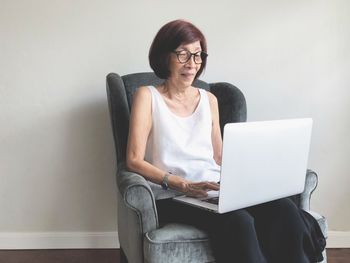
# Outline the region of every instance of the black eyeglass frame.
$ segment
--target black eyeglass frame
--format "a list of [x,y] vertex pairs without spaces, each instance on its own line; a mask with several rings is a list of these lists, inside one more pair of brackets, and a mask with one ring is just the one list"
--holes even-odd
[[[205,59],[207,59],[208,55],[207,53],[203,51],[199,51],[194,53],[189,52],[191,51],[185,50],[181,50],[177,51],[175,50],[171,52],[175,54],[176,54],[177,58],[179,63],[184,64],[186,64],[192,57],[193,55],[195,64],[202,64]],[[190,55],[187,60],[183,62],[181,61],[180,60],[179,56],[181,52],[187,52],[187,54],[191,54]],[[200,54],[202,61],[201,63],[197,63],[195,59],[195,58],[198,53],[200,53]]]

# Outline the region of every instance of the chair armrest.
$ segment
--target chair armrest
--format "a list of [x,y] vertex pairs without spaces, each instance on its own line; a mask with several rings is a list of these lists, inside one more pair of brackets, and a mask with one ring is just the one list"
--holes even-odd
[[301,193],[300,198],[300,208],[301,208],[306,211],[310,211],[310,203],[311,195],[316,188],[318,183],[318,177],[316,173],[312,170],[308,169],[306,173],[305,187],[303,192]]
[[144,234],[149,231],[158,228],[158,218],[155,200],[153,193],[148,183],[144,177],[136,173],[122,169],[118,171],[117,182],[119,191],[123,200],[119,200],[124,202],[125,206],[135,211],[138,216],[139,221],[141,228],[141,232]]

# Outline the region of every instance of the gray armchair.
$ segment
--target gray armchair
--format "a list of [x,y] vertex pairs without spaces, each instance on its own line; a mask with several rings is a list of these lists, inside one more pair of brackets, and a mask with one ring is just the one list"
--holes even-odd
[[[159,225],[155,200],[175,196],[177,192],[152,189],[142,175],[127,171],[125,166],[126,150],[130,113],[133,95],[137,88],[144,85],[157,85],[163,82],[152,73],[139,73],[122,76],[111,72],[107,77],[107,93],[117,158],[118,211],[118,231],[120,243],[121,262],[140,263],[156,263],[189,262],[194,263],[215,262],[210,246],[210,242],[206,233],[192,226],[180,224],[173,224]],[[209,84],[196,79],[194,86],[211,91],[218,99],[221,129],[227,122],[241,122],[246,121],[246,102],[243,94],[238,88],[228,83],[215,83]],[[302,194],[290,197],[298,206],[312,214],[317,220],[325,236],[327,232],[327,223],[324,217],[310,211],[310,197],[317,185],[317,174],[309,169],[307,172],[305,189]]]

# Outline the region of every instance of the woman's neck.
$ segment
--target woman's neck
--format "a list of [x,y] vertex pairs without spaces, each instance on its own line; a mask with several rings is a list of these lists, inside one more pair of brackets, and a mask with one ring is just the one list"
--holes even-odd
[[182,100],[189,97],[193,92],[194,91],[192,86],[182,86],[174,83],[169,80],[168,80],[164,82],[164,92],[169,98],[170,99]]

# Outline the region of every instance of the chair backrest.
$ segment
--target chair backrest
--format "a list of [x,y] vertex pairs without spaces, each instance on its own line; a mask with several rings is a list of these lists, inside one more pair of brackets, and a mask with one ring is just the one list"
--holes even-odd
[[[111,73],[107,75],[107,94],[113,133],[117,157],[117,162],[119,168],[125,163],[127,141],[129,128],[130,110],[131,108],[133,95],[139,86],[146,86],[151,85],[156,86],[162,83],[164,80],[158,78],[154,73],[148,72],[144,73],[138,73],[121,76],[115,73]],[[241,122],[246,121],[246,102],[243,93],[237,88],[231,84],[222,82],[210,84],[200,80],[196,80],[193,84],[196,87],[209,90],[217,97],[219,106],[220,122],[221,129],[223,129],[224,125],[229,122]]]

